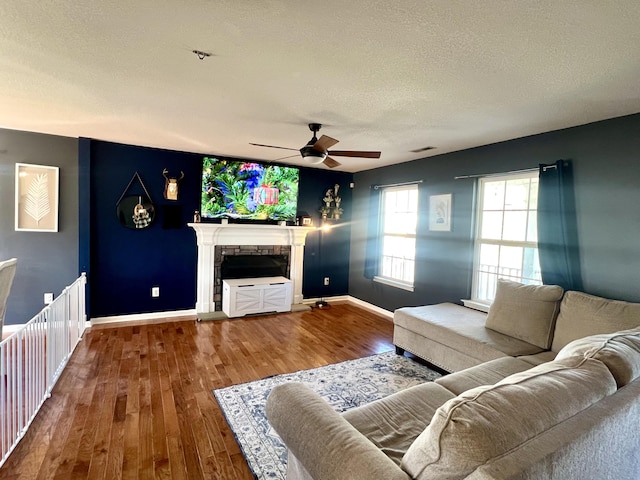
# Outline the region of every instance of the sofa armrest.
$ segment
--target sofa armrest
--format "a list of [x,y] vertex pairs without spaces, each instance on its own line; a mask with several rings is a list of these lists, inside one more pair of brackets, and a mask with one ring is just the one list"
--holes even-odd
[[286,383],[273,388],[267,400],[266,407],[267,418],[292,453],[315,480],[370,480],[380,478],[391,480],[409,480],[409,476],[380,450],[330,406],[324,399],[305,385],[300,383]]

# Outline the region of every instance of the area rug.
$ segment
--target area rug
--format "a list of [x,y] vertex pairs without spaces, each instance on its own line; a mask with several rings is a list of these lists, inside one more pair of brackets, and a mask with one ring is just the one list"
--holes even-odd
[[234,434],[253,473],[258,480],[267,479],[284,479],[286,471],[287,449],[266,419],[265,410],[266,399],[274,386],[288,382],[303,382],[321,395],[336,411],[341,412],[373,401],[406,388],[437,379],[440,374],[404,356],[397,355],[392,351],[363,358],[277,376],[215,390],[213,392]]

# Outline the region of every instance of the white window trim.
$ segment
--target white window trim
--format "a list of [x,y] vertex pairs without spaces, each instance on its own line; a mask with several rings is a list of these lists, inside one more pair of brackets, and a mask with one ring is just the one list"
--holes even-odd
[[507,180],[512,180],[524,178],[530,179],[538,170],[533,169],[515,174],[506,173],[487,176],[479,179],[478,184],[477,195],[478,201],[476,209],[476,219],[474,243],[474,249],[471,292],[471,299],[461,299],[465,307],[473,308],[481,311],[488,312],[492,302],[484,301],[482,299],[474,298],[478,282],[480,255],[480,247],[482,243],[487,244],[524,247],[525,248],[538,248],[537,242],[525,241],[494,240],[488,239],[483,241],[479,241],[482,223],[483,212],[480,207],[480,200],[484,194],[484,182]]
[[[393,278],[384,276],[379,274],[374,276],[373,281],[407,291],[414,292],[415,276],[415,265],[414,268],[413,282],[408,282]],[[385,192],[405,190],[416,190],[419,196],[419,189],[417,184],[405,184],[407,185],[402,185],[387,187],[383,188],[380,197],[380,217],[382,221],[384,212],[383,207],[383,200]],[[417,224],[416,227],[416,234],[400,235],[396,235],[405,238],[413,238],[417,247]],[[382,239],[385,235],[383,223],[380,224],[379,237]],[[419,218],[419,197],[416,211],[416,214]],[[382,255],[380,252],[379,259],[379,265],[381,265]],[[381,267],[379,266],[378,269],[380,272]],[[414,265],[416,263],[414,258]]]
[[481,311],[487,313],[488,313],[491,305],[490,303],[480,302],[475,300],[467,299],[462,299],[463,305],[468,308],[470,308]]
[[375,275],[373,281],[383,284],[401,289],[412,292],[414,292],[414,284],[412,283],[404,282],[394,279],[382,276]]

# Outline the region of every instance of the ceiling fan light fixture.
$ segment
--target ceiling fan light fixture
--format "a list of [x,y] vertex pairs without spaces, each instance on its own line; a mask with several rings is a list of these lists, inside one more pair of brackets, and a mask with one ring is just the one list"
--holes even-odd
[[327,152],[324,152],[314,149],[313,146],[308,144],[301,148],[300,152],[303,158],[311,164],[319,164],[323,162],[327,156]]

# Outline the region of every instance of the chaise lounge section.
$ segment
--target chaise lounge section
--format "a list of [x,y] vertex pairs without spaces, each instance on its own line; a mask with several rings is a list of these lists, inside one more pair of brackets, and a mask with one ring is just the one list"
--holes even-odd
[[426,306],[400,308],[394,312],[394,344],[399,355],[407,351],[448,372],[456,372],[489,361],[506,357],[517,357],[533,365],[553,360],[560,349],[575,339],[601,333],[610,333],[631,328],[640,325],[640,304],[607,299],[575,291],[564,292],[560,286],[547,286],[525,285],[505,280],[498,280],[496,297],[488,313],[450,303]]

